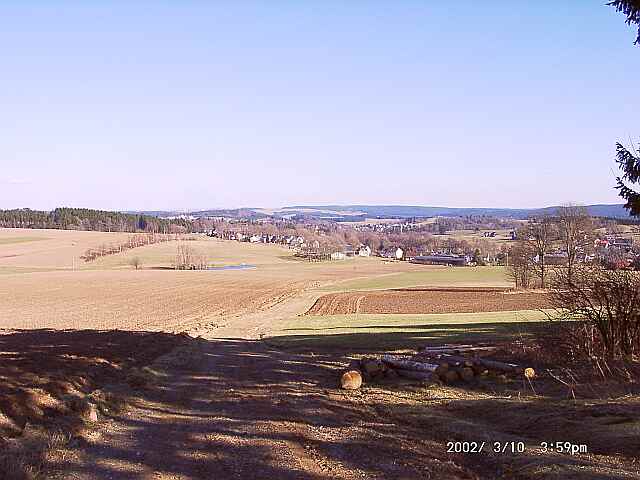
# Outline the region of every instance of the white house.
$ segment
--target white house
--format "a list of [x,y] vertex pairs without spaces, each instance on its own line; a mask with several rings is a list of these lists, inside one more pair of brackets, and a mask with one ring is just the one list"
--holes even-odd
[[344,260],[346,257],[345,253],[341,252],[334,252],[332,253],[331,254],[331,260]]
[[403,256],[404,258],[404,253],[402,249],[401,248],[397,248],[395,252],[395,258],[398,260],[402,260]]
[[358,251],[358,255],[361,257],[369,257],[371,254],[371,248],[368,246],[361,246]]

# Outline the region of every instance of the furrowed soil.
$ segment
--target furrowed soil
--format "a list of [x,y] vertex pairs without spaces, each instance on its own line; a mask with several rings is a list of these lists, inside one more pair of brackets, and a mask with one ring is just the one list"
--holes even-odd
[[306,314],[311,315],[376,314],[421,314],[490,312],[543,309],[550,307],[548,296],[543,293],[507,292],[499,289],[465,288],[450,289],[438,288],[413,289],[333,293],[320,297]]

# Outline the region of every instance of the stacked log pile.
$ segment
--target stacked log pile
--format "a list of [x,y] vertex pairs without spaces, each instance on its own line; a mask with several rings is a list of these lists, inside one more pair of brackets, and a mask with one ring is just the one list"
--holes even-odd
[[535,377],[535,372],[533,368],[486,358],[496,352],[496,347],[486,346],[458,345],[446,345],[435,347],[426,347],[414,355],[384,355],[380,358],[367,358],[352,361],[341,377],[341,387],[347,389],[357,389],[365,382],[401,377],[431,383],[453,384],[471,382],[487,378],[494,379],[499,382],[507,382],[509,378],[524,378],[531,379]]

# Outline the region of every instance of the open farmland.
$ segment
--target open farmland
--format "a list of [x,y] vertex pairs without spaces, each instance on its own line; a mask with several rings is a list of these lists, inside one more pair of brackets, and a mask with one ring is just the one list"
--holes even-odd
[[81,255],[89,248],[95,248],[103,244],[117,243],[128,238],[130,234],[122,233],[92,232],[65,230],[48,230],[0,229],[0,275],[8,274],[58,270],[71,270],[82,265]]
[[[0,246],[0,318],[0,328],[81,328],[179,331],[202,324],[217,325],[221,318],[244,313],[260,312],[300,292],[340,280],[381,275],[392,272],[417,271],[422,267],[403,263],[386,264],[376,259],[361,259],[317,264],[292,260],[292,251],[278,246],[249,244],[208,239],[187,242],[193,249],[206,255],[212,265],[232,265],[244,263],[255,265],[256,269],[236,271],[174,271],[171,266],[176,249],[176,241],[141,247],[86,263],[79,258],[86,249],[127,238],[127,234],[64,231],[52,230],[29,232],[31,236],[42,237],[41,241],[10,243],[8,239],[25,238],[24,231],[2,229],[0,236],[6,243]],[[137,271],[129,264],[134,256],[141,259],[141,269]]]
[[465,313],[546,309],[550,306],[547,296],[541,293],[528,293],[498,291],[486,289],[468,289],[422,288],[415,289],[351,292],[346,292],[329,294],[319,298],[313,306],[307,313],[311,315],[335,315],[356,313],[377,314],[415,314],[438,313]]
[[[558,402],[532,404],[533,417],[520,398],[524,387],[518,383],[489,385],[489,392],[451,386],[413,389],[407,384],[368,385],[351,395],[335,389],[336,376],[347,358],[375,352],[401,351],[450,342],[520,342],[546,327],[539,294],[503,293],[511,284],[501,268],[445,268],[363,258],[321,263],[299,261],[286,248],[201,238],[187,243],[217,266],[247,264],[256,266],[251,270],[179,271],[171,269],[176,241],[141,247],[86,263],[79,260],[84,250],[127,237],[121,234],[52,231],[0,232],[0,320],[4,386],[0,391],[0,436],[30,439],[34,433],[61,428],[61,420],[73,441],[45,440],[45,449],[27,449],[22,461],[48,472],[39,478],[268,478],[493,478],[512,464],[521,469],[521,478],[539,478],[540,472],[571,472],[574,460],[567,456],[540,463],[534,449],[547,432],[564,432],[572,422],[554,413]],[[581,469],[606,476],[610,467],[635,472],[627,457],[632,450],[634,421],[628,424],[598,424],[575,433],[574,441],[590,442],[595,428],[606,441],[589,443],[597,456],[582,457]],[[500,457],[476,456],[473,462],[445,451],[448,439],[488,439],[525,439],[532,454]],[[97,422],[88,425],[69,412],[68,395],[92,398],[101,410]],[[510,412],[489,426],[468,405],[480,401],[490,411]],[[537,417],[549,418],[544,432],[512,433]],[[597,408],[577,401],[575,415],[581,418]],[[620,408],[626,419],[638,406],[630,404]],[[606,413],[606,421],[620,422],[618,410]],[[140,259],[139,271],[132,266],[132,258]],[[315,305],[316,315],[302,315]],[[170,334],[187,331],[191,336]]]
[[507,275],[504,267],[477,267],[471,268],[421,265],[408,271],[364,277],[353,280],[341,281],[326,287],[326,291],[344,291],[389,289],[415,287],[500,287],[505,288],[513,286],[513,282]]

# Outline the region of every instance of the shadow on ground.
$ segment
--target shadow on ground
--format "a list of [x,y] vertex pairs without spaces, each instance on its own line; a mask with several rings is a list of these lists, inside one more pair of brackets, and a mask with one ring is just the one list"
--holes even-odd
[[[50,452],[44,452],[39,460],[47,471],[45,478],[103,479],[221,479],[448,478],[623,478],[623,471],[638,473],[631,465],[631,454],[638,449],[631,436],[629,445],[589,441],[592,454],[575,457],[565,455],[543,456],[532,451],[517,455],[447,453],[447,440],[496,441],[524,440],[532,449],[549,431],[560,432],[580,415],[556,415],[546,431],[528,427],[545,415],[544,405],[527,408],[524,401],[486,396],[479,398],[456,388],[428,387],[407,383],[372,385],[351,393],[336,389],[338,375],[346,358],[356,350],[300,352],[286,351],[263,342],[238,339],[207,340],[126,332],[37,331],[31,349],[26,341],[30,332],[17,332],[6,335],[0,348],[9,358],[4,377],[33,371],[33,377],[22,377],[21,389],[54,366],[69,372],[107,368],[110,375],[99,375],[85,388],[108,388],[107,383],[121,385],[115,392],[126,398],[127,408],[121,412],[101,412],[97,422],[73,431]],[[127,365],[141,365],[143,359],[151,363],[152,380],[121,388],[127,377]],[[520,423],[500,418],[500,412],[510,412]],[[158,341],[158,346],[145,353],[144,345]],[[172,340],[177,347],[165,354]],[[624,426],[632,430],[638,426],[632,422]],[[576,435],[568,440],[580,441],[582,437]],[[18,353],[20,344],[26,353]]]
[[293,334],[268,338],[268,342],[272,345],[294,351],[336,350],[341,352],[348,351],[383,351],[401,349],[417,349],[425,346],[445,343],[500,342],[520,339],[533,336],[538,332],[548,328],[548,322],[493,322],[467,324],[455,323],[440,323],[409,325],[388,325],[375,323],[365,326],[354,326],[350,325],[314,328],[297,328],[283,331]]

